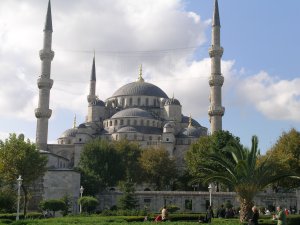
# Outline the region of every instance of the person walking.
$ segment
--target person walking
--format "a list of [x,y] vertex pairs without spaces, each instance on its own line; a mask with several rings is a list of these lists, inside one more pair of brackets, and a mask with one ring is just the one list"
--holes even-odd
[[277,221],[277,225],[286,225],[286,215],[284,211],[281,206],[277,206],[277,215],[276,213],[275,218]]
[[208,208],[206,214],[206,219],[207,223],[211,223],[211,221],[214,216],[213,211],[211,206],[208,206]]
[[162,221],[166,221],[168,216],[168,213],[167,208],[168,207],[164,206],[161,213]]
[[249,221],[248,225],[258,225],[259,214],[258,210],[256,206],[253,206],[252,208],[253,214],[251,219],[249,219]]

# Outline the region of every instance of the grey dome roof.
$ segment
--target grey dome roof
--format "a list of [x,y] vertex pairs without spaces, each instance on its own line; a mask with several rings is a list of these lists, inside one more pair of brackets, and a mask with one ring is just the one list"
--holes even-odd
[[179,101],[180,100],[178,100],[174,98],[170,98],[172,99],[168,99],[165,101],[165,105],[181,105]]
[[165,98],[169,98],[168,97],[164,91],[163,91],[158,87],[150,83],[140,81],[136,81],[136,82],[129,83],[125,85],[120,88],[114,93],[112,97],[123,96],[137,96],[141,95],[148,96],[153,96]]
[[[182,115],[182,123],[189,123],[189,117],[187,116]],[[196,120],[192,119],[192,126],[197,127],[201,127],[201,126]]]
[[78,131],[78,129],[76,128],[72,128],[70,129],[69,129],[63,132],[63,134],[59,137],[62,138],[71,137],[75,137]]
[[127,133],[132,132],[130,133],[137,132],[135,128],[130,126],[126,126],[128,127],[123,127],[118,130],[117,132],[120,133]]
[[168,122],[168,124],[167,122],[164,126],[164,128],[173,128],[173,125],[172,124]]
[[101,106],[105,106],[105,104],[102,100],[99,99],[95,100],[93,103],[92,101],[92,105]]
[[118,112],[111,117],[112,119],[128,117],[140,117],[153,118],[151,114],[148,112],[144,110],[137,108],[129,108]]
[[184,129],[183,130],[181,133],[181,135],[189,137],[197,137],[197,138],[201,136],[201,132],[202,133],[200,128],[198,128],[191,126],[192,127],[188,127]]

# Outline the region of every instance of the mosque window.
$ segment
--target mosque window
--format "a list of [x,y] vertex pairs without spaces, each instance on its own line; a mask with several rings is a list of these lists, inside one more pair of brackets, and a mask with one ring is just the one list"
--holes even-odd
[[106,123],[106,127],[108,127],[108,120]]
[[149,104],[149,99],[147,97],[145,100],[145,105],[148,106]]
[[132,106],[132,98],[130,98],[129,101],[129,105]]
[[124,108],[125,104],[125,99],[123,97],[121,100],[121,104]]
[[120,125],[123,125],[123,119],[120,120]]
[[155,124],[155,121],[152,121],[152,125],[154,128]]
[[150,123],[148,119],[146,122],[147,127],[148,125],[149,127],[149,123]]
[[156,99],[153,99],[153,105],[156,106]]
[[169,138],[166,138],[166,141],[169,142]]
[[152,136],[149,136],[149,140],[151,141],[152,140]]
[[130,125],[130,120],[128,118],[127,123],[127,125]]
[[83,141],[81,140],[83,139],[79,138],[79,142]]
[[118,123],[118,121],[116,119],[114,122],[115,127]]
[[140,126],[144,126],[144,120],[141,120],[140,124],[142,125]]
[[112,126],[112,121],[109,121],[110,126]]
[[139,107],[141,104],[141,99],[139,98],[137,99],[138,103],[137,103]]

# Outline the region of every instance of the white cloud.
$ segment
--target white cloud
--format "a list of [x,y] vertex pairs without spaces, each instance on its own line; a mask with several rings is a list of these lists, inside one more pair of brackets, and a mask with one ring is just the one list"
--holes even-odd
[[244,98],[254,105],[256,109],[269,119],[279,120],[283,120],[300,121],[300,79],[298,78],[291,80],[280,80],[279,78],[271,76],[266,71],[262,71],[257,74],[240,81],[240,85],[239,90],[240,98]]

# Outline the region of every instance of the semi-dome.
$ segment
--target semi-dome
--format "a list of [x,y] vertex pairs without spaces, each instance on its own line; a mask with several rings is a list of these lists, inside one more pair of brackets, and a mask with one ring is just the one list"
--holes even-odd
[[198,128],[191,126],[192,127],[188,127],[182,130],[181,134],[182,136],[193,137],[197,137],[197,138],[201,136],[201,132],[202,133],[200,128]]
[[168,99],[165,101],[165,105],[181,105],[179,101],[180,100],[178,100],[174,98],[170,98],[172,99]]
[[158,87],[150,83],[138,81],[137,81],[125,85],[120,88],[114,93],[112,97],[125,96],[152,96],[164,98],[168,98],[168,97],[165,92]]
[[149,118],[153,118],[153,116],[148,112],[144,110],[137,108],[129,108],[118,112],[111,117],[113,119],[128,117],[140,117]]
[[[189,123],[190,117],[186,116],[182,116],[182,123]],[[192,124],[191,125],[195,127],[201,127],[201,126],[196,120],[192,119],[191,118]]]
[[135,128],[130,126],[126,126],[128,127],[123,127],[118,130],[117,132],[120,133],[133,133],[137,132]]
[[76,128],[72,128],[70,129],[69,129],[63,132],[63,134],[59,137],[62,138],[71,137],[75,137],[78,131],[78,129]]

